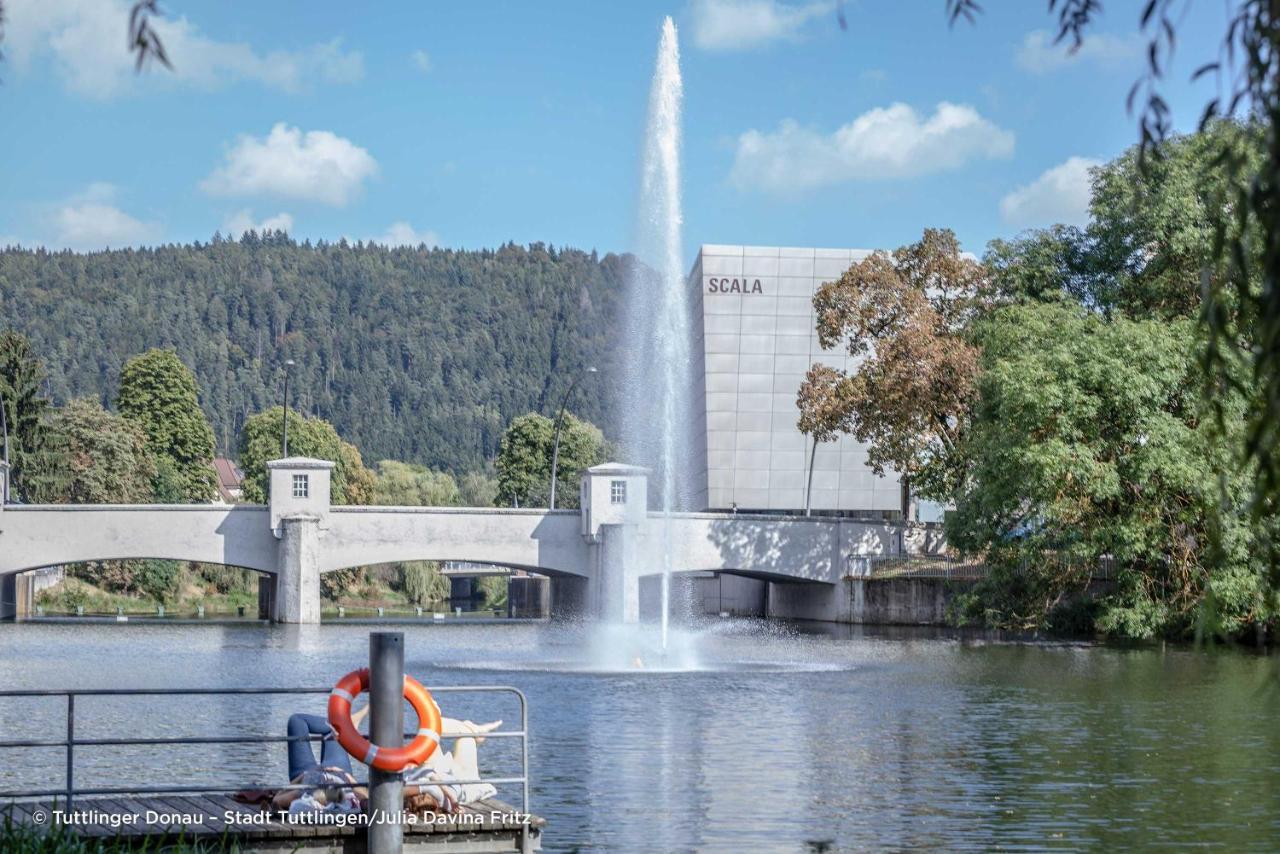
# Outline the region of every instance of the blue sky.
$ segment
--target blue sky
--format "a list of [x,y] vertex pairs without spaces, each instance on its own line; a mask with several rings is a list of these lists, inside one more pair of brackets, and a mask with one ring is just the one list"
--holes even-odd
[[[661,20],[670,13],[680,29],[685,98],[684,178],[686,255],[702,242],[892,248],[915,239],[926,226],[952,227],[969,251],[1028,227],[1081,219],[1087,199],[1087,168],[1120,153],[1138,138],[1124,99],[1142,64],[1137,2],[1109,2],[1090,43],[1075,57],[1051,44],[1053,23],[1041,0],[988,0],[976,25],[947,26],[943,0],[846,0],[847,32],[838,27],[834,3],[802,0],[681,0],[646,2],[310,2],[236,3],[170,0],[158,25],[176,67],[134,74],[124,45],[128,0],[8,0],[0,94],[0,241],[82,249],[197,240],[255,225],[285,225],[294,237],[367,239],[471,248],[538,241],[612,252],[631,248],[647,93]],[[1210,86],[1186,84],[1191,69],[1215,56],[1225,4],[1192,2],[1167,90],[1179,128],[1193,127]]]

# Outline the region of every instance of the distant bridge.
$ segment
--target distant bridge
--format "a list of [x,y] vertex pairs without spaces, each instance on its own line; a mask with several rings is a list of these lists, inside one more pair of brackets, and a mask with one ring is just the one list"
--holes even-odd
[[18,615],[16,574],[43,567],[88,561],[147,558],[224,564],[259,571],[267,578],[272,618],[285,623],[317,623],[320,617],[320,574],[349,567],[418,560],[497,564],[551,577],[553,611],[629,621],[638,620],[640,578],[662,572],[665,554],[672,555],[673,572],[726,572],[776,583],[798,613],[819,618],[839,619],[851,555],[890,554],[913,548],[909,538],[919,532],[906,526],[831,519],[698,513],[669,515],[647,511],[647,471],[631,466],[605,463],[582,474],[582,510],[340,506],[330,505],[331,462],[302,457],[270,461],[270,503],[266,505],[0,505],[0,603],[0,618]]

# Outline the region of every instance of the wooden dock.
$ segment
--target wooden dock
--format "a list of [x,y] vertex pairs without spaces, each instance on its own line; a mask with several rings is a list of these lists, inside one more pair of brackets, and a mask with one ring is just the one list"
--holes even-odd
[[[35,829],[54,828],[55,811],[60,811],[58,824],[87,839],[116,841],[124,846],[157,851],[180,842],[197,850],[320,852],[350,854],[365,851],[365,825],[362,820],[342,824],[314,820],[314,815],[290,816],[239,802],[228,795],[201,794],[134,797],[84,797],[76,800],[71,814],[51,799],[16,801],[0,804],[0,823],[7,816],[14,823]],[[465,805],[460,815],[417,814],[404,824],[404,848],[411,851],[470,852],[515,852],[539,850],[543,818],[521,815],[517,808],[493,799]]]

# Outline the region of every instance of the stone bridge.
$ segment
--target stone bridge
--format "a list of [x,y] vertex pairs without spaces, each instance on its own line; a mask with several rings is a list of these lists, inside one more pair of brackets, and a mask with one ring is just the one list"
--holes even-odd
[[0,617],[15,617],[20,609],[17,574],[38,568],[91,560],[154,558],[224,564],[263,572],[272,618],[289,623],[320,622],[320,574],[350,567],[414,560],[464,561],[513,567],[551,577],[553,612],[627,621],[638,620],[641,577],[660,574],[668,555],[674,572],[730,573],[774,582],[793,615],[840,619],[853,555],[886,554],[920,547],[908,526],[833,519],[698,513],[665,514],[648,512],[646,470],[613,463],[590,468],[581,478],[581,510],[342,506],[330,505],[331,462],[305,458],[290,458],[269,462],[270,501],[268,505],[0,505]]

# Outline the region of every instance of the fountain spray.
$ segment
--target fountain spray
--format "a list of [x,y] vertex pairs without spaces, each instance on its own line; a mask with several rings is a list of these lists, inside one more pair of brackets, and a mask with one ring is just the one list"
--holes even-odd
[[667,646],[672,560],[669,515],[682,507],[688,491],[683,479],[688,467],[690,420],[690,310],[683,265],[680,165],[682,87],[677,30],[669,16],[663,22],[649,98],[638,221],[640,256],[652,269],[634,271],[628,284],[627,323],[629,351],[635,355],[624,407],[624,441],[629,451],[651,468],[655,475],[656,503],[663,514],[661,560],[663,649]]

